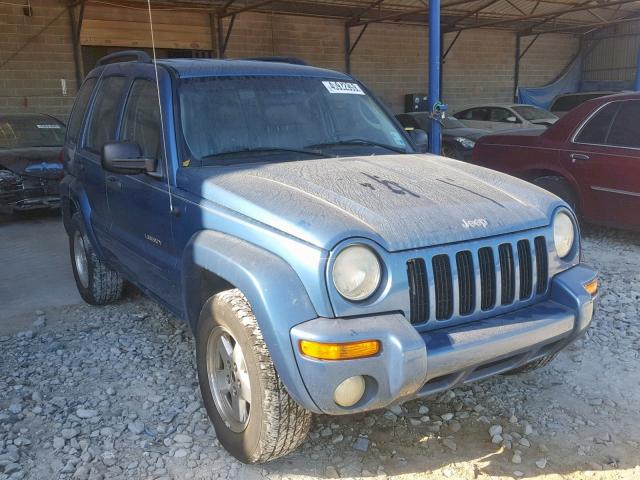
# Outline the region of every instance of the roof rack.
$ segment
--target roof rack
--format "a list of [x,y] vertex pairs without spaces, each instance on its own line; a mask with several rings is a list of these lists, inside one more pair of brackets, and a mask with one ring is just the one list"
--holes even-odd
[[270,62],[281,63],[286,63],[298,65],[302,65],[306,66],[309,64],[303,60],[299,58],[294,57],[278,56],[270,56],[266,57],[256,57],[248,58],[245,60],[258,61]]
[[112,53],[101,58],[96,62],[96,67],[112,63],[127,61],[134,61],[147,63],[151,63],[151,58],[146,52],[138,50],[125,50]]

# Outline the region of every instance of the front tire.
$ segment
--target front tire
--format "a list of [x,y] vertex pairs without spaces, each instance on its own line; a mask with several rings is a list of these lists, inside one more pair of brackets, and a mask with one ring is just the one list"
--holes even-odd
[[247,300],[237,288],[219,293],[208,300],[202,310],[196,336],[196,353],[199,381],[204,404],[220,442],[235,458],[245,463],[264,463],[288,454],[300,446],[311,428],[312,414],[296,403],[287,392],[275,369],[255,317]]
[[77,288],[84,301],[92,305],[103,305],[115,302],[122,297],[123,285],[123,279],[117,272],[109,268],[96,254],[85,231],[83,220],[79,213],[72,216],[69,234],[69,247],[73,272]]

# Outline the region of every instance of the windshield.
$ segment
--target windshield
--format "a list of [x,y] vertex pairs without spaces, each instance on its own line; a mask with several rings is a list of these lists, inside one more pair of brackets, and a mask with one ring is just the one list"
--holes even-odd
[[443,125],[445,129],[447,129],[466,128],[466,126],[459,120],[454,117],[447,116],[444,120]]
[[357,83],[329,81],[320,78],[298,77],[218,77],[189,79],[183,80],[179,93],[182,133],[192,155],[205,164],[216,163],[223,157],[232,162],[246,161],[283,152],[296,158],[311,158],[315,151],[318,157],[366,154],[386,154],[413,150],[390,118]]
[[513,109],[521,116],[526,120],[531,121],[547,119],[553,119],[557,118],[554,114],[538,107],[532,106],[514,106]]
[[51,118],[43,117],[18,117],[14,118],[0,118],[0,148],[54,147],[62,146],[64,141],[65,131],[64,126]]

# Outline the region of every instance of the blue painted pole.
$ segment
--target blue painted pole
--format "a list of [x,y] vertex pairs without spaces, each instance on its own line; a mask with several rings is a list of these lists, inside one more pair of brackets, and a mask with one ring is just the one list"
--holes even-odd
[[[428,97],[428,107],[433,113],[435,105],[439,103],[440,87],[440,61],[441,47],[440,10],[440,0],[429,0],[429,74]],[[440,154],[441,150],[441,125],[437,119],[431,119],[429,141],[430,152],[436,154]]]
[[640,49],[638,53],[636,72],[635,87],[635,91],[640,91]]

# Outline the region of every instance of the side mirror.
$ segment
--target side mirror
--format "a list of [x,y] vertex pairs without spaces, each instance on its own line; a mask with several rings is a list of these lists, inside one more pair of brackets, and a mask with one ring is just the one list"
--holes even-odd
[[115,173],[130,175],[153,172],[156,170],[157,159],[143,158],[140,146],[136,142],[122,141],[119,142],[109,142],[103,145],[102,152],[101,163],[103,168],[108,171]]
[[408,130],[410,136],[417,148],[420,153],[424,153],[428,152],[429,146],[429,137],[427,133],[423,130],[419,129]]
[[510,123],[517,123],[518,121],[516,117],[514,116],[509,116],[508,118],[507,116],[505,120]]

